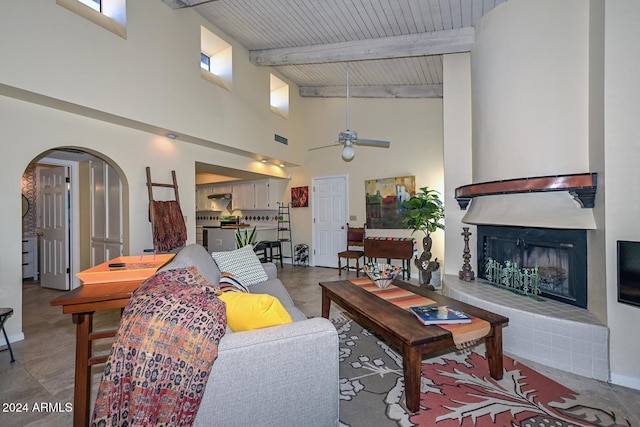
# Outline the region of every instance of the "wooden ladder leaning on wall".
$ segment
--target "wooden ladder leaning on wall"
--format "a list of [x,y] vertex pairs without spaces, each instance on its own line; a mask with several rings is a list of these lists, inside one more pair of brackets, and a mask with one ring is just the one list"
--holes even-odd
[[[172,184],[156,183],[152,181],[150,167],[146,166],[146,173],[149,201],[149,219],[152,225],[152,229],[154,244],[154,250],[158,252],[165,252],[183,246],[186,241],[186,225],[180,207],[179,192],[175,170],[171,170],[172,178]],[[153,187],[173,188],[175,200],[169,201],[160,201],[154,200],[153,191]],[[162,211],[164,215],[158,216],[158,210]]]

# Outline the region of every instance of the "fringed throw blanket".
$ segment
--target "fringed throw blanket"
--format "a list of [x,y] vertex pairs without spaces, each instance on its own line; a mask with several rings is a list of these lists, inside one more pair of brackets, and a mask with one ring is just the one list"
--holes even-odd
[[178,202],[174,200],[172,201],[153,201],[150,207],[153,211],[154,215],[154,223],[152,224],[153,232],[153,240],[155,249],[160,252],[165,252],[182,246],[186,243],[187,237],[186,225]]
[[[386,300],[404,309],[408,310],[410,306],[432,305],[436,305],[438,302],[398,287],[392,284],[388,287],[384,289],[379,288],[368,277],[349,280],[354,284],[359,286],[363,289],[372,292],[377,296]],[[458,349],[462,349],[472,346],[480,339],[486,336],[490,331],[491,326],[487,321],[471,316],[473,322],[466,324],[450,324],[436,325],[451,332],[454,343]]]
[[226,312],[224,303],[215,296],[213,287],[194,266],[158,273],[140,286],[124,310],[115,339],[108,358],[99,388],[92,419],[92,426],[191,426],[197,413],[213,363],[218,353],[218,344],[226,329]]

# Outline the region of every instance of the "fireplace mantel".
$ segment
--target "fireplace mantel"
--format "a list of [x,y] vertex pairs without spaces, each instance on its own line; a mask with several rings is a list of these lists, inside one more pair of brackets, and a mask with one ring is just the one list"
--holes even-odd
[[597,173],[585,173],[583,174],[575,174],[535,177],[513,179],[471,184],[456,188],[455,193],[455,197],[461,209],[466,209],[472,199],[480,196],[538,192],[565,191],[569,192],[583,208],[594,208],[597,183]]

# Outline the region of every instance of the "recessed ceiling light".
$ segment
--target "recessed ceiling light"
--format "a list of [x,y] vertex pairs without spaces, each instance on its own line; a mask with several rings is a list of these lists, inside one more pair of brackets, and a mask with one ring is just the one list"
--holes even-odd
[[165,134],[166,137],[170,139],[176,139],[177,137],[177,135],[172,133],[169,133]]
[[281,168],[285,167],[285,164],[284,163],[280,163],[279,165]]
[[260,161],[263,163],[265,163],[269,160],[265,158],[264,158]]

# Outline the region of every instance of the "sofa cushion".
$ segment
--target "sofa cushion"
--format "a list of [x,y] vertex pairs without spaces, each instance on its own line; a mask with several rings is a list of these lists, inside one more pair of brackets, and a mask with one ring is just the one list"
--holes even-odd
[[249,292],[257,294],[267,294],[277,297],[284,307],[294,306],[294,303],[286,289],[281,280],[276,278],[263,282],[257,284],[249,287]]
[[211,254],[220,271],[228,272],[237,277],[246,285],[248,286],[268,280],[268,277],[258,258],[254,252],[252,245],[247,245],[242,248],[231,251],[215,252]]
[[220,270],[207,251],[203,246],[196,244],[190,244],[181,249],[176,255],[171,262],[170,262],[158,270],[161,271],[165,271],[178,268],[185,268],[191,266],[196,266],[202,275],[212,284],[217,285],[220,279]]
[[218,297],[225,302],[226,306],[227,323],[233,332],[250,330],[279,325],[293,322],[290,315],[277,298],[266,294],[253,294],[238,292],[226,292]]

